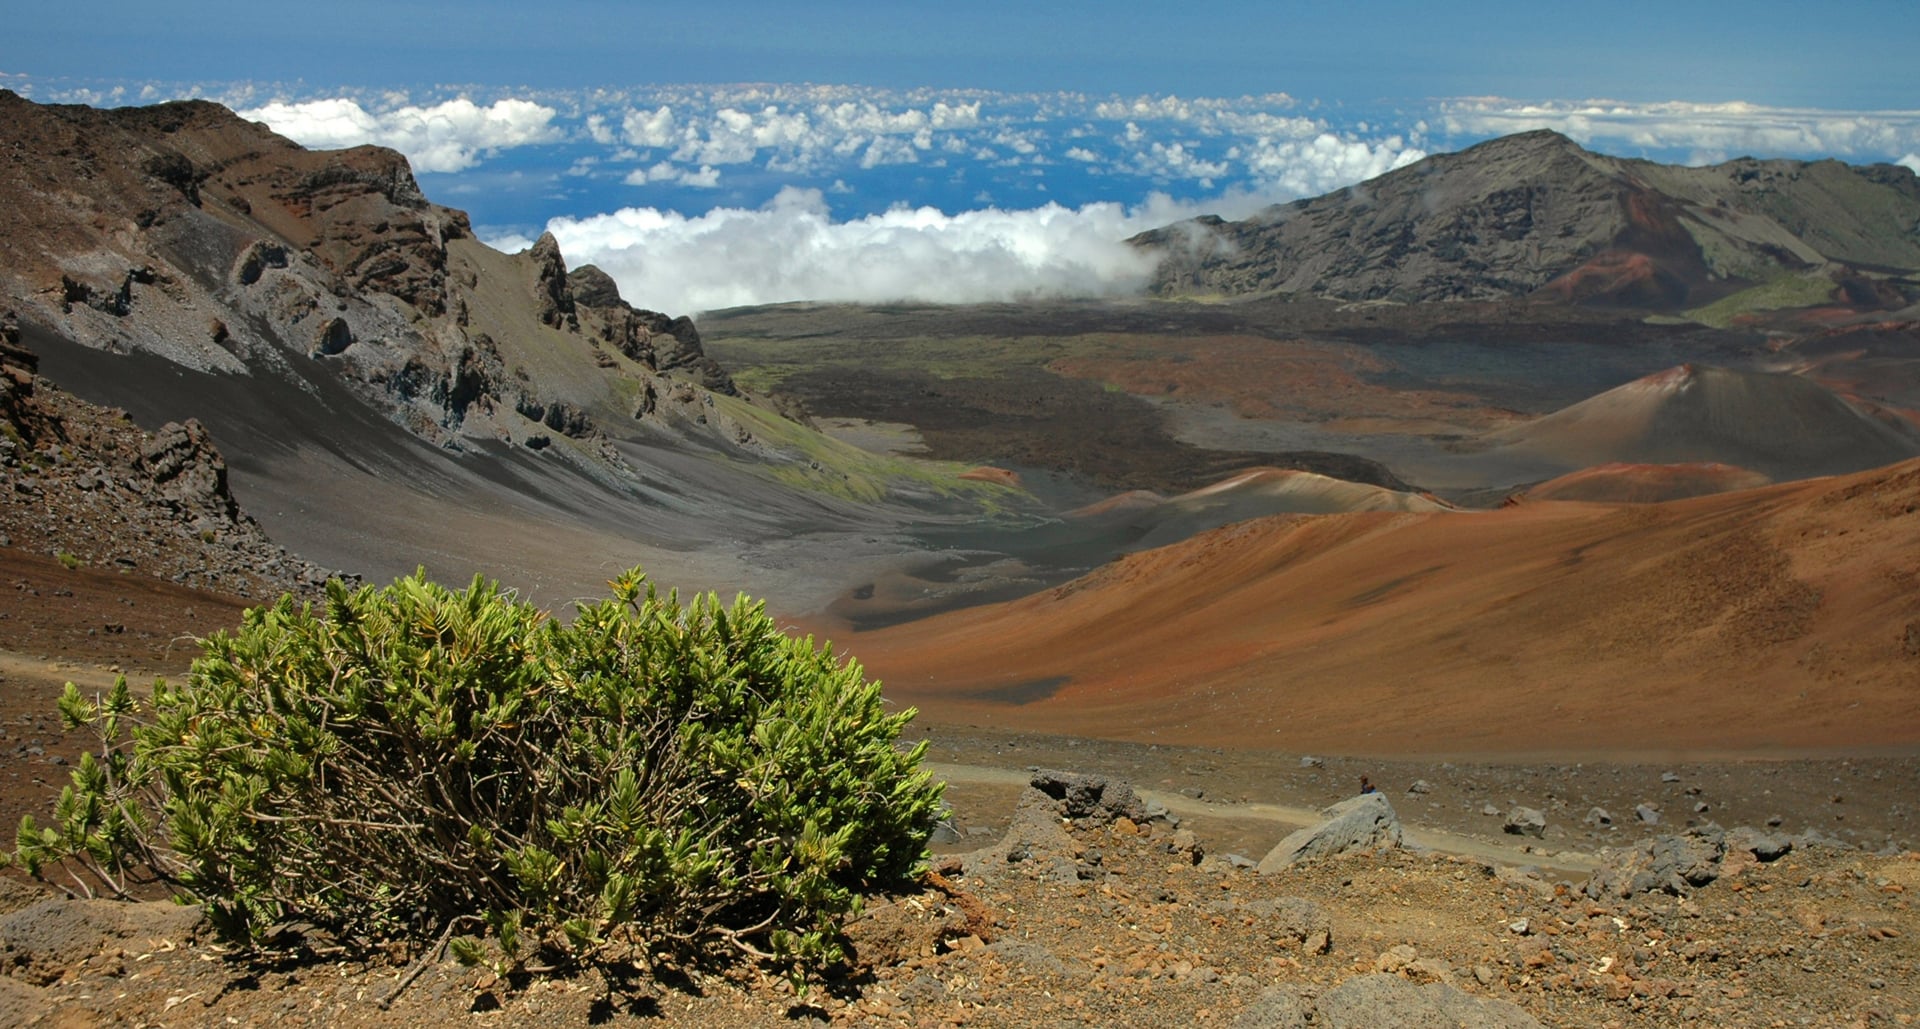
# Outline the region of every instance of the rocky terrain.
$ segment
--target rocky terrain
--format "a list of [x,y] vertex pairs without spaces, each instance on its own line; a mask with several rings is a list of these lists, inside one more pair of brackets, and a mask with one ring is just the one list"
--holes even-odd
[[1204,219],[1137,236],[1133,242],[1165,253],[1153,289],[1164,294],[1286,294],[1403,302],[1474,300],[1535,296],[1561,301],[1661,310],[1698,308],[1750,287],[1792,280],[1811,304],[1825,299],[1855,307],[1899,309],[1911,302],[1920,269],[1920,178],[1900,166],[1742,159],[1706,168],[1684,168],[1594,154],[1550,130],[1498,138],[1455,154],[1438,155],[1330,195],[1272,207],[1241,223]]
[[[84,745],[53,714],[61,685],[181,672],[198,637],[235,623],[242,606],[338,573],[491,576],[557,610],[633,563],[671,587],[746,589],[863,662],[896,703],[915,705],[953,808],[922,893],[876,900],[852,931],[860,960],[802,995],[772,970],[615,967],[539,981],[486,974],[412,956],[291,949],[248,962],[221,948],[193,909],[66,901],[0,876],[0,1020],[8,1024],[518,1024],[537,1021],[769,1024],[1677,1025],[1909,1025],[1919,1016],[1914,743],[1920,739],[1920,318],[1914,305],[1919,191],[1906,170],[1752,161],[1683,170],[1592,155],[1549,133],[1500,140],[1248,222],[1167,229],[1164,292],[1261,295],[1222,303],[1143,299],[948,308],[797,305],[682,318],[634,307],[597,268],[570,268],[550,237],[513,256],[480,245],[462,213],[429,202],[399,155],[375,148],[311,153],[206,103],[101,111],[0,98],[0,592],[0,823],[45,811]],[[1337,804],[1357,836],[1339,847],[1292,836]],[[1385,791],[1349,804],[1362,774]]]
[[[741,589],[770,573],[806,583],[808,549],[788,546],[794,536],[887,533],[892,522],[929,513],[975,515],[1007,489],[956,477],[966,469],[880,459],[813,433],[796,407],[744,392],[704,350],[694,322],[629,305],[608,276],[591,266],[570,269],[550,237],[519,254],[501,254],[474,240],[465,214],[427,201],[401,155],[375,147],[309,152],[208,102],[110,110],[37,105],[0,91],[0,279],[40,373],[85,402],[126,412],[142,427],[196,421],[226,460],[233,496],[278,543],[317,563],[385,578],[422,565],[455,581],[483,571],[555,604],[583,594],[621,567],[644,562],[675,580]],[[742,545],[778,551],[746,567]]]
[[[1264,862],[1214,854],[1206,840],[1120,779],[1041,771],[985,848],[938,858],[921,894],[877,900],[850,928],[857,960],[803,994],[765,969],[646,969],[640,961],[546,981],[508,981],[443,960],[403,983],[400,963],[294,952],[262,965],[224,956],[193,908],[44,899],[13,885],[0,905],[0,1008],[13,1024],[200,1022],[402,1025],[513,1024],[531,1020],[694,1025],[1114,1025],[1200,1023],[1242,1027],[1438,1025],[1481,1027],[1670,1025],[1705,1019],[1736,1025],[1908,1025],[1920,1014],[1916,921],[1908,894],[1920,885],[1920,854],[1869,855],[1767,830],[1698,828],[1606,854],[1593,874],[1577,879],[1533,868],[1403,848],[1392,807],[1377,794],[1335,806],[1331,820],[1280,841]],[[1368,832],[1357,835],[1339,826],[1364,810]],[[1289,863],[1283,856],[1304,849],[1317,855]]]
[[[199,422],[167,423],[152,434],[140,430],[123,411],[103,410],[75,399],[36,374],[37,357],[20,346],[18,328],[9,315],[0,311],[0,464],[10,496],[0,506],[0,546],[52,557],[71,567],[100,567],[266,601],[286,592],[310,592],[335,572],[310,564],[273,543],[238,505],[229,488],[226,463]],[[124,631],[117,622],[93,628],[103,632]]]
[[[11,157],[0,171],[0,192],[10,200],[0,225],[0,262],[22,318],[45,330],[105,351],[153,353],[189,370],[310,380],[322,374],[340,379],[386,415],[432,443],[457,446],[464,437],[551,446],[556,438],[586,442],[601,421],[657,416],[692,402],[657,376],[679,370],[700,386],[735,393],[726,373],[702,354],[692,321],[633,309],[598,269],[568,270],[551,237],[511,260],[474,242],[465,214],[427,202],[401,155],[370,146],[328,153],[305,150],[210,103],[192,102],[113,110],[40,106],[0,92],[0,145]],[[529,294],[532,326],[521,326],[492,294],[504,288]],[[574,368],[543,351],[575,349]]]

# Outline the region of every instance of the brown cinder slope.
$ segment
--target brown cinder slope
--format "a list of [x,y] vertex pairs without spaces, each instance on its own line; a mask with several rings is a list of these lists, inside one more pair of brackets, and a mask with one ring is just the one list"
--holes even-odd
[[1811,378],[1686,364],[1638,379],[1540,418],[1488,435],[1508,452],[1550,460],[1571,469],[1613,462],[1648,464],[1715,462],[1751,469],[1780,480],[1865,470],[1920,456],[1920,433],[1884,408],[1842,398]]
[[1572,472],[1525,490],[1525,497],[1530,500],[1555,500],[1609,503],[1657,503],[1769,485],[1771,479],[1757,472],[1718,462],[1659,464],[1611,462]]
[[843,639],[898,702],[918,705],[931,719],[1143,740],[1383,754],[1778,753],[1800,749],[1920,747],[1920,460],[1866,473],[1639,508],[1541,502],[1489,513],[1381,513],[1281,517],[1233,525],[1170,547],[1130,556],[1046,594]]

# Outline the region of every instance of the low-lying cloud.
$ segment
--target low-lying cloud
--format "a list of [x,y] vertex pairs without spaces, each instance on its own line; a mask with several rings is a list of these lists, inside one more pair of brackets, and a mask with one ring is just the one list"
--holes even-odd
[[[1073,209],[1055,205],[1020,211],[985,209],[949,215],[931,208],[901,209],[845,221],[834,221],[820,190],[789,188],[759,210],[719,208],[694,217],[650,208],[628,208],[595,217],[556,219],[548,224],[570,266],[593,263],[612,275],[632,304],[676,313],[797,300],[866,302],[899,301],[958,303],[1066,296],[1101,296],[1138,292],[1149,279],[1155,259],[1124,243],[1133,234],[1195,213],[1191,208],[1160,198],[1139,209],[1101,202]],[[519,250],[532,243],[523,236],[509,236],[488,241],[505,250]]]
[[1818,155],[1873,156],[1896,154],[1920,144],[1920,111],[1855,111],[1777,107],[1741,102],[1715,103],[1671,102],[1639,104],[1600,100],[1525,103],[1499,98],[1477,98],[1445,102],[1441,114],[1447,130],[1455,135],[1486,136],[1540,129],[1556,130],[1584,144],[1627,145],[1655,152],[1688,151],[1693,163],[1710,163],[1738,156]]
[[374,113],[351,98],[330,98],[292,102],[278,101],[236,112],[250,120],[264,122],[275,131],[309,148],[337,148],[372,143],[400,150],[419,172],[459,172],[475,166],[486,152],[560,140],[563,132],[553,124],[558,112],[553,108],[522,99],[504,98],[484,108],[461,96],[429,107],[402,105]]

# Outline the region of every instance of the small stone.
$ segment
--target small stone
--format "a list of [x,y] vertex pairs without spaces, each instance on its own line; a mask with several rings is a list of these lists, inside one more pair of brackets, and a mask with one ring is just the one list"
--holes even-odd
[[1656,806],[1644,803],[1636,806],[1635,815],[1639,822],[1649,825],[1657,825],[1660,821],[1660,813]]
[[1663,783],[1670,783],[1679,782],[1681,778],[1678,774],[1669,771],[1663,773],[1660,778]]
[[1408,969],[1418,961],[1418,953],[1412,945],[1402,944],[1391,948],[1379,956],[1374,963],[1375,971],[1393,973]]
[[1536,809],[1517,805],[1508,812],[1502,831],[1510,835],[1521,835],[1544,839],[1546,824],[1544,813]]

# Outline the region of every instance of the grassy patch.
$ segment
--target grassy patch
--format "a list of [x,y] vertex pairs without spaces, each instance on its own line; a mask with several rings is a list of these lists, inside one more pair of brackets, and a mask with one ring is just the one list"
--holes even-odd
[[729,371],[733,379],[740,387],[751,392],[762,394],[768,394],[778,390],[783,382],[799,369],[792,365],[779,366],[767,365],[757,365]]
[[1835,284],[1823,273],[1782,275],[1687,313],[1692,320],[1718,328],[1728,328],[1741,314],[1815,306],[1829,301]]
[[773,448],[790,460],[765,466],[775,480],[797,489],[872,504],[889,498],[956,501],[991,517],[1018,506],[1022,491],[995,483],[960,478],[970,465],[871,453],[734,398],[719,395],[715,398],[721,413],[746,427],[760,444]]
[[734,372],[735,380],[757,389],[775,385],[803,372],[845,368],[875,373],[902,373],[939,380],[994,378],[1012,371],[1042,366],[1061,357],[1103,352],[1111,343],[1107,334],[1080,336],[1018,336],[962,335],[934,337],[914,336],[885,339],[842,337],[818,337],[798,339],[717,336],[702,342],[705,350]]

